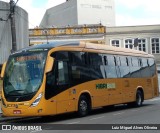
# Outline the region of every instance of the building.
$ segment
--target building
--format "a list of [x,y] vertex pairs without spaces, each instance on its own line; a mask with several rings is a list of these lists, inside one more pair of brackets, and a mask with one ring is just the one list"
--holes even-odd
[[[132,48],[142,51],[144,51],[150,54],[153,54],[155,57],[157,64],[158,73],[159,87],[159,93],[160,91],[160,25],[144,25],[140,26],[132,26],[114,27],[107,27],[106,32],[105,39],[105,43],[109,45],[116,46],[114,47]],[[135,38],[136,39],[138,39],[138,46],[136,47],[133,46]]]
[[[84,27],[80,27],[64,28],[63,31],[65,32],[59,32],[57,31],[62,31],[62,28],[48,28],[47,30],[50,31],[45,33],[48,33],[48,41],[55,41],[64,40],[64,38],[68,40],[87,40],[94,43],[100,42],[100,44],[104,42],[106,46],[107,45],[111,45],[111,46],[127,48],[135,49],[149,53],[154,55],[157,63],[159,82],[160,83],[160,25],[152,25],[132,26],[111,27],[106,27],[98,25],[91,25],[93,26]],[[41,43],[46,43],[46,36],[43,31],[46,29],[30,29],[30,44]],[[138,42],[138,46],[134,47],[134,44],[133,46],[135,40],[139,41]],[[74,32],[76,31],[81,31],[80,33]],[[93,32],[88,32],[91,31]],[[160,84],[159,86],[160,89]]]
[[[0,10],[1,8],[0,15],[0,19],[1,17],[0,24],[0,65],[2,65],[8,58],[11,52],[12,46],[12,41],[11,30],[10,19],[8,19],[9,11],[2,11],[2,9],[8,9],[10,8],[9,3],[4,2],[0,1]],[[24,10],[21,8],[16,6],[15,8],[15,12],[16,34],[17,49],[22,49],[20,48],[27,47],[29,45],[28,34],[28,13]]]
[[[160,64],[160,25],[144,25],[142,26],[131,26],[113,27],[107,27],[106,31],[105,42],[106,44],[118,47],[131,48],[132,48],[149,53],[154,55],[158,64]],[[133,46],[134,42],[134,41],[137,37],[138,39],[138,46],[136,47]]]
[[41,29],[43,27],[47,28],[48,26],[49,28],[51,27],[76,25],[93,24],[100,24],[100,23],[105,26],[115,26],[115,7],[114,0],[69,0],[57,6],[51,8],[47,10],[40,24]]
[[86,25],[72,26],[68,27],[48,28],[41,28],[29,29],[29,43],[30,45],[34,45],[38,44],[51,42],[56,41],[74,41],[78,40],[93,41],[100,41],[104,40],[104,35],[106,31],[106,27],[102,25],[98,24],[99,25]]

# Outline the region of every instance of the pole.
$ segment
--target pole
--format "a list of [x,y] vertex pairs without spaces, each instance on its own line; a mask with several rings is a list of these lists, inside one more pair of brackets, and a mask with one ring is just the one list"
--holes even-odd
[[49,44],[48,39],[48,34],[47,30],[43,31],[45,32],[47,41],[47,44]]
[[10,0],[10,16],[11,28],[12,42],[12,48],[11,53],[15,52],[17,50],[16,39],[16,33],[15,20],[15,4],[13,0]]

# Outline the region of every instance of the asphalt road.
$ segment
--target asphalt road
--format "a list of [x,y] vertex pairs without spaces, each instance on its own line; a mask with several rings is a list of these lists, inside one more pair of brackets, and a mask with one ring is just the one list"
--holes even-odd
[[[155,124],[159,124],[158,127],[160,127],[160,97],[154,99],[148,100],[144,102],[142,107],[138,108],[134,108],[123,105],[116,106],[113,108],[109,108],[105,109],[101,108],[93,110],[88,116],[80,118],[74,113],[70,114],[60,115],[56,116],[52,116],[45,118],[32,118],[18,119],[14,119],[1,123],[2,124],[23,124],[21,123],[28,125],[44,125],[43,129],[49,130],[53,128],[53,127],[57,127],[56,130],[48,131],[45,132],[67,133],[75,133],[73,132],[80,133],[86,132],[89,133],[111,133],[117,132],[120,133],[128,132],[153,133],[159,133],[160,131],[160,130],[133,130],[133,126],[132,124],[142,127],[143,126],[138,124],[145,124],[145,126],[147,126],[151,127],[150,123],[151,124],[153,124],[152,127],[154,126],[158,126]],[[125,130],[117,130],[113,128],[121,128],[119,127],[122,126],[127,126],[128,127],[132,126],[132,130],[127,131]],[[101,127],[105,129],[112,128],[109,130],[99,130]],[[31,131],[40,133],[46,131],[42,130],[44,131]],[[119,124],[118,127],[114,124]]]

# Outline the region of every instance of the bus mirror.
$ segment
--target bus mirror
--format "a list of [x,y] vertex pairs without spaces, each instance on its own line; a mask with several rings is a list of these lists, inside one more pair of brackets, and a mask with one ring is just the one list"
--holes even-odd
[[0,79],[3,79],[5,71],[6,66],[6,62],[5,62],[2,67],[1,73],[0,77],[2,78]]
[[47,60],[46,67],[46,73],[50,72],[52,70],[54,61],[54,58],[49,56]]

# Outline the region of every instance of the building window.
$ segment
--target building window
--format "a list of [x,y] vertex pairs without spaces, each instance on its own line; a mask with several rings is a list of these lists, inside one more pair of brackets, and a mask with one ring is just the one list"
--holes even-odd
[[156,53],[160,53],[160,48],[159,44],[160,46],[160,42],[159,38],[152,38],[151,41],[152,52],[153,54]]
[[133,40],[131,39],[126,39],[125,42],[125,48],[129,48],[132,49],[133,47]]
[[111,43],[111,45],[116,47],[120,47],[120,41],[118,40],[112,40]]
[[138,39],[138,50],[146,52],[146,39]]

